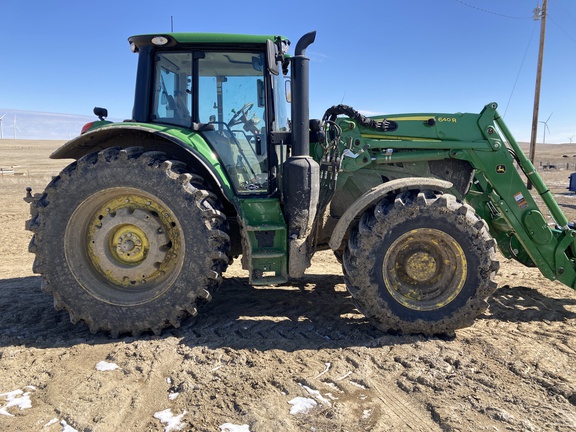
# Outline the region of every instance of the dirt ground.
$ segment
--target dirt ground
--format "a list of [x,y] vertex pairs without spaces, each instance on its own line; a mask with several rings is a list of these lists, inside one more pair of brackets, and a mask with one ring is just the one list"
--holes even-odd
[[[187,319],[179,329],[166,330],[162,335],[113,339],[101,334],[92,335],[83,324],[72,326],[66,313],[54,310],[51,297],[40,291],[40,278],[32,272],[33,255],[27,250],[31,234],[23,229],[29,210],[23,199],[27,185],[40,193],[48,181],[68,162],[48,160],[48,155],[62,143],[0,140],[0,167],[14,167],[15,174],[0,177],[0,430],[9,431],[269,431],[576,431],[576,293],[563,285],[546,280],[536,270],[502,259],[498,288],[488,310],[473,326],[459,331],[450,339],[380,334],[354,308],[344,286],[341,269],[330,252],[318,253],[305,279],[293,285],[253,288],[247,284],[247,276],[236,263],[226,274],[221,289],[195,319]],[[556,169],[540,171],[571,221],[576,218],[576,195],[566,190],[576,159],[576,146],[548,145],[537,151],[537,162],[557,164]]]

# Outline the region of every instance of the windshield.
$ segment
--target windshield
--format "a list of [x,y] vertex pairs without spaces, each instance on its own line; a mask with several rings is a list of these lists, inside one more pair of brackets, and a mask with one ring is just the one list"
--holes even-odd
[[276,131],[289,131],[289,124],[286,93],[286,78],[283,74],[273,75],[267,73],[265,53],[261,51],[213,51],[156,52],[155,58],[151,120],[157,123],[168,124],[193,129],[195,124],[213,125],[213,131],[208,127],[202,129],[202,134],[218,156],[237,192],[241,194],[268,193],[270,184],[272,189],[276,188],[275,176],[285,156],[285,149],[277,146],[269,150],[267,143],[269,125]]
[[199,63],[199,86],[198,91],[199,99],[198,122],[214,124],[214,131],[202,132],[221,159],[238,193],[262,193],[268,191],[266,108],[264,69],[264,54],[260,52],[205,52]]

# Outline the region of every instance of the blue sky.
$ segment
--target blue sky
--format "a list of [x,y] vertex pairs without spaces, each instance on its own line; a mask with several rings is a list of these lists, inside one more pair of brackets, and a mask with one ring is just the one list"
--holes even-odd
[[[135,1],[3,0],[0,9],[0,114],[8,113],[4,120],[4,135],[9,137],[13,113],[17,110],[91,116],[93,106],[105,106],[114,120],[131,117],[137,56],[130,52],[127,40],[130,35],[170,31],[170,16],[174,16],[174,31],[284,34],[295,43],[301,35],[311,30],[318,30],[316,41],[308,50],[311,61],[311,115],[320,118],[327,107],[342,102],[368,114],[411,112],[478,112],[490,101],[498,102],[500,112],[519,141],[528,141],[530,137],[540,24],[531,17],[538,0],[360,0],[356,2],[326,1],[254,2],[221,0],[216,2],[174,0],[165,2],[143,0]],[[551,115],[546,136],[546,143],[576,142],[576,0],[549,0],[549,5],[539,120],[544,121]],[[25,138],[27,126],[19,119],[20,137]],[[540,124],[537,140],[541,143],[544,124]]]

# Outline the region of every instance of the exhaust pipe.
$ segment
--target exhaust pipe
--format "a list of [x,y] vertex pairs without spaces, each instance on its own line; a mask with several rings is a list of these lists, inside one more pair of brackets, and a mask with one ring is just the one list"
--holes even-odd
[[304,35],[297,43],[294,57],[291,58],[292,74],[291,86],[292,96],[291,116],[292,120],[292,142],[291,155],[284,164],[283,194],[284,198],[284,212],[287,220],[288,228],[289,260],[288,273],[290,277],[301,277],[309,266],[312,252],[307,238],[312,232],[318,205],[320,168],[318,164],[309,154],[309,59],[305,54],[306,48],[315,41],[316,31]]
[[315,41],[316,31],[313,31],[306,34],[300,38],[296,45],[294,57],[291,58],[292,70],[291,90],[292,96],[291,114],[293,131],[292,142],[292,156],[309,156],[309,59],[305,54],[306,48]]

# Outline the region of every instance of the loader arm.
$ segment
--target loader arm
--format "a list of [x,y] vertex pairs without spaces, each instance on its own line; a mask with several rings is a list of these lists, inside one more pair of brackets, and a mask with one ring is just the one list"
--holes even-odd
[[[420,177],[447,180],[454,185],[450,193],[466,201],[487,224],[503,255],[517,260],[527,266],[537,266],[544,276],[551,280],[559,280],[572,288],[576,288],[576,232],[568,221],[532,164],[524,154],[497,111],[497,103],[492,103],[485,106],[480,114],[457,113],[453,114],[401,114],[369,119],[372,123],[361,117],[338,118],[337,125],[326,132],[328,139],[338,134],[338,149],[326,157],[326,149],[331,145],[324,143],[324,151],[317,147],[316,154],[319,160],[340,160],[332,207],[351,191],[351,182],[362,195],[379,184],[369,184],[379,178],[385,183],[396,179]],[[547,211],[540,210],[519,171],[524,172],[547,207]],[[341,246],[340,238],[330,241],[334,250]],[[351,207],[345,200],[341,208]],[[336,219],[341,220],[344,214],[336,214]],[[335,108],[338,113],[343,110],[340,106]],[[549,214],[552,219],[549,224],[546,218]]]
[[[517,259],[527,265],[536,265],[544,276],[551,280],[557,279],[566,285],[575,288],[576,281],[575,258],[575,232],[530,160],[524,154],[496,109],[496,104],[489,104],[479,117],[478,126],[485,135],[493,151],[489,153],[465,150],[455,156],[464,158],[470,161],[476,169],[474,184],[468,194],[467,198],[488,223],[492,234],[496,239],[503,254],[508,257]],[[527,187],[518,169],[522,170],[544,203],[553,221],[548,222]],[[482,201],[484,210],[478,208]],[[515,162],[519,168],[514,167]]]

